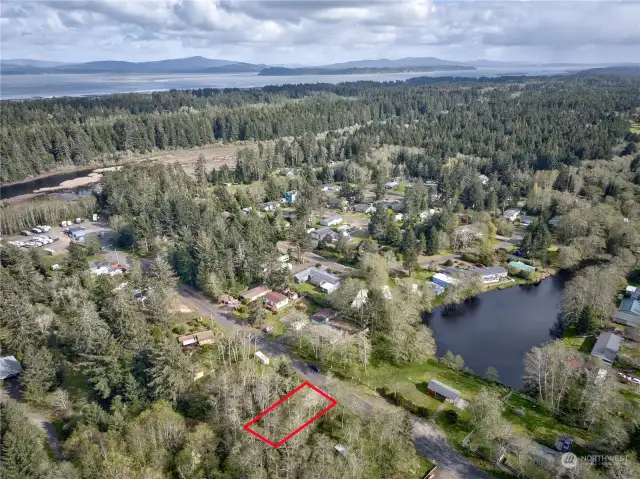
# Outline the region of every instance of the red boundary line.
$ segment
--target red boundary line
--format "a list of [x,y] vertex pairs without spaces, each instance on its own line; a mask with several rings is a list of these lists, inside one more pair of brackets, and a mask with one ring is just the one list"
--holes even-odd
[[[327,412],[332,408],[337,405],[337,401],[329,395],[312,384],[308,381],[305,381],[262,412],[243,426],[246,431],[273,447],[278,448],[301,431]],[[332,403],[277,443],[275,443],[257,432],[251,429],[250,426],[266,415],[304,387],[309,387]]]

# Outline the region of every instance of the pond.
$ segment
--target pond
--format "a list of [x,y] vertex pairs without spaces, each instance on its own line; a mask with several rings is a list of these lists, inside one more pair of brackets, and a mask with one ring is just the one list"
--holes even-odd
[[43,188],[55,187],[61,184],[62,182],[86,176],[93,171],[93,168],[89,169],[85,169],[68,172],[53,174],[38,178],[10,185],[0,186],[0,199],[7,199],[26,194],[32,193],[36,190]]
[[523,285],[481,294],[476,299],[459,305],[452,312],[439,307],[431,313],[425,314],[425,321],[433,331],[439,357],[450,351],[463,357],[466,366],[470,367],[477,375],[483,375],[487,367],[493,367],[498,370],[501,382],[509,386],[521,388],[524,356],[533,347],[544,343],[552,339],[550,331],[556,321],[561,309],[565,279],[556,276],[545,280],[537,285]]

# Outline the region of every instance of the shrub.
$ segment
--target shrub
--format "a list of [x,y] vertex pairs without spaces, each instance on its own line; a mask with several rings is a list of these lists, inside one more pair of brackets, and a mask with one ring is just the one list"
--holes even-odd
[[443,263],[445,267],[446,266],[452,266],[454,264],[452,260],[450,259],[447,260]]
[[375,389],[380,395],[388,399],[396,405],[401,407],[413,414],[423,418],[428,419],[431,414],[428,408],[422,406],[418,406],[398,392],[394,393],[385,387],[380,387]]
[[461,258],[464,261],[472,263],[481,263],[480,259],[477,255],[469,253],[463,253]]
[[459,417],[457,412],[452,410],[447,410],[443,413],[445,418],[449,424],[454,424],[458,422]]
[[181,335],[185,334],[185,333],[187,329],[187,325],[183,323],[179,323],[172,328],[172,331],[176,334]]

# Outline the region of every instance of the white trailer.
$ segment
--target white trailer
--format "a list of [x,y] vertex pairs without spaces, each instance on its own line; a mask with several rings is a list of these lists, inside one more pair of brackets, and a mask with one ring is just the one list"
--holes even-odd
[[263,353],[260,351],[256,351],[255,355],[263,364],[268,365],[270,361],[268,357]]

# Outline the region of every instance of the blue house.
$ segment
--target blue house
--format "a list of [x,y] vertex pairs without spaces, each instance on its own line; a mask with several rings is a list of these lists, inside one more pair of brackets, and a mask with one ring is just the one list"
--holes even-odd
[[291,191],[287,191],[285,194],[285,198],[288,202],[293,203],[295,202],[298,192],[294,190]]

